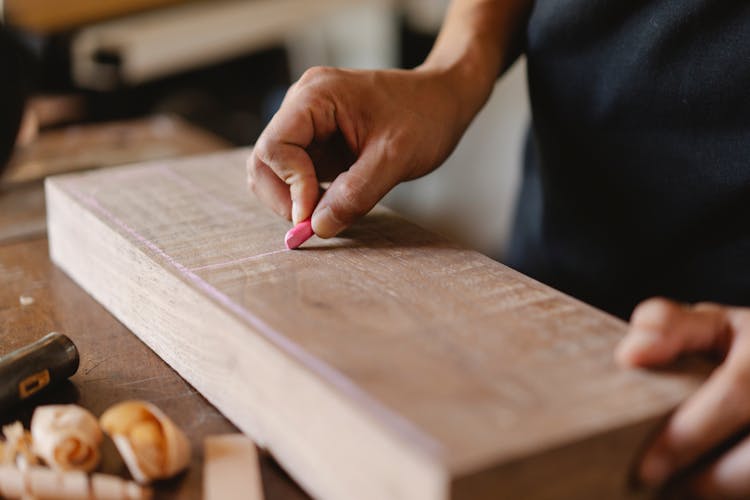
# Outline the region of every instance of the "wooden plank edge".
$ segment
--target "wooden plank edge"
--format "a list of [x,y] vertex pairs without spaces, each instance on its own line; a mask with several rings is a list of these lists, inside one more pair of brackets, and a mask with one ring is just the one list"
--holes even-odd
[[563,498],[574,498],[578,500],[598,500],[602,498],[613,500],[631,500],[651,498],[654,492],[637,486],[633,479],[633,469],[648,439],[663,420],[662,416],[630,424],[535,454],[501,463],[494,467],[456,477],[451,485],[452,498],[465,498],[475,500],[495,500],[502,491],[502,498],[522,498],[538,500],[557,500]]
[[[56,264],[171,366],[246,434],[269,451],[305,489],[316,497],[347,500],[354,494],[364,500],[386,498],[416,500],[448,499],[450,475],[438,450],[428,449],[357,401],[345,396],[338,387],[325,380],[258,333],[249,336],[247,323],[192,288],[181,278],[164,268],[159,256],[135,247],[134,238],[105,221],[79,198],[63,188],[64,180],[81,174],[46,179],[45,187],[48,210],[48,229],[51,260]],[[159,304],[141,298],[141,287],[148,287],[151,295],[165,297]]]

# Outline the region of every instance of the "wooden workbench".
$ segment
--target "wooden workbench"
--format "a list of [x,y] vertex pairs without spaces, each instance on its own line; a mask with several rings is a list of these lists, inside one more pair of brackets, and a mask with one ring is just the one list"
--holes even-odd
[[[0,356],[41,337],[50,331],[58,331],[69,336],[78,347],[81,357],[80,368],[69,384],[50,390],[34,403],[74,403],[84,406],[98,416],[109,406],[119,401],[136,398],[151,401],[164,410],[187,434],[191,441],[193,456],[189,470],[178,478],[156,486],[157,498],[200,498],[202,485],[203,439],[206,435],[237,432],[236,428],[146,346],[49,261],[46,237],[0,246]],[[308,498],[268,456],[262,456],[261,463],[266,500],[298,500]],[[110,441],[106,443],[102,469],[107,472],[126,476],[125,469]],[[0,426],[20,418],[27,426],[33,407],[22,407],[13,415],[0,415]],[[18,299],[21,294],[35,299],[32,305],[21,306]]]
[[[126,399],[145,399],[158,405],[183,429],[191,440],[193,456],[189,471],[176,479],[156,486],[157,498],[200,498],[202,486],[203,438],[208,435],[237,432],[236,428],[135,336],[50,262],[45,229],[43,192],[40,178],[47,174],[152,158],[213,151],[227,147],[227,143],[174,117],[157,116],[151,118],[103,125],[72,127],[44,133],[31,146],[18,151],[0,182],[0,356],[54,331],[68,335],[78,347],[81,357],[80,368],[70,383],[39,395],[33,404],[74,403],[84,406],[98,416],[110,405]],[[261,463],[266,498],[270,500],[296,500],[308,498],[268,456],[262,456]],[[106,441],[102,471],[127,477],[127,472],[111,442]],[[0,414],[0,426],[20,418],[28,428],[34,406],[27,406],[10,415]],[[34,298],[32,305],[20,306],[20,295]]]

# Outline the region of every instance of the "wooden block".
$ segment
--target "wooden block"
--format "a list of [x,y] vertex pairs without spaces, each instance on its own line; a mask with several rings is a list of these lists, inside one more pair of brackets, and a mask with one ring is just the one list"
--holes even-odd
[[364,499],[626,498],[626,474],[636,453],[659,420],[695,388],[698,377],[679,373],[654,374],[618,369],[611,360],[614,346],[625,331],[625,324],[481,255],[443,239],[378,208],[342,236],[325,241],[313,237],[299,250],[285,251],[282,238],[290,225],[264,209],[245,189],[245,163],[249,149],[229,153],[124,167],[48,179],[46,187],[51,258],[175,369],[243,431],[272,453],[315,498]]
[[263,491],[258,456],[255,444],[247,437],[241,434],[231,434],[227,435],[210,436],[205,439],[204,452],[204,481],[203,496],[204,500],[263,500],[264,496]]
[[44,132],[30,144],[15,151],[0,181],[5,186],[40,180],[48,176],[73,171],[142,161],[212,152],[229,148],[228,142],[206,131],[196,127],[174,116],[158,115],[152,117],[124,121],[65,127]]

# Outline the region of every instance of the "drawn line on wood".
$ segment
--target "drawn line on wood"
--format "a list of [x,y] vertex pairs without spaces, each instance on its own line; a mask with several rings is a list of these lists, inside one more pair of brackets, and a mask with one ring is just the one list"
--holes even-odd
[[264,321],[193,272],[105,207],[94,197],[68,184],[64,189],[80,202],[96,212],[163,259],[172,267],[213,299],[247,322],[261,335],[284,352],[293,357],[308,369],[335,387],[347,396],[386,422],[387,426],[427,454],[444,457],[443,445],[422,431],[407,419],[395,413],[367,394],[342,373],[307,352],[299,345],[276,331]]
[[269,256],[290,251],[286,248],[267,252],[256,255],[240,258],[228,261],[211,264],[190,268],[190,271],[194,272],[219,268],[226,267],[237,264],[258,259]]

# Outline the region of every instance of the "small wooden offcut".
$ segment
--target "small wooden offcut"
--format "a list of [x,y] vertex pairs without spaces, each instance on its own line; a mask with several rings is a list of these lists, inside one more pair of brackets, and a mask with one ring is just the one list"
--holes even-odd
[[285,251],[282,237],[290,225],[261,207],[245,190],[245,151],[108,169],[47,180],[48,225],[52,259],[260,445],[266,447],[303,486],[316,497],[338,499],[622,498],[630,495],[626,487],[628,470],[642,443],[657,422],[695,387],[696,379],[689,375],[648,373],[618,369],[612,361],[613,348],[626,329],[624,323],[530,279],[486,257],[445,240],[379,208],[340,237],[325,241],[313,238],[301,250]]

